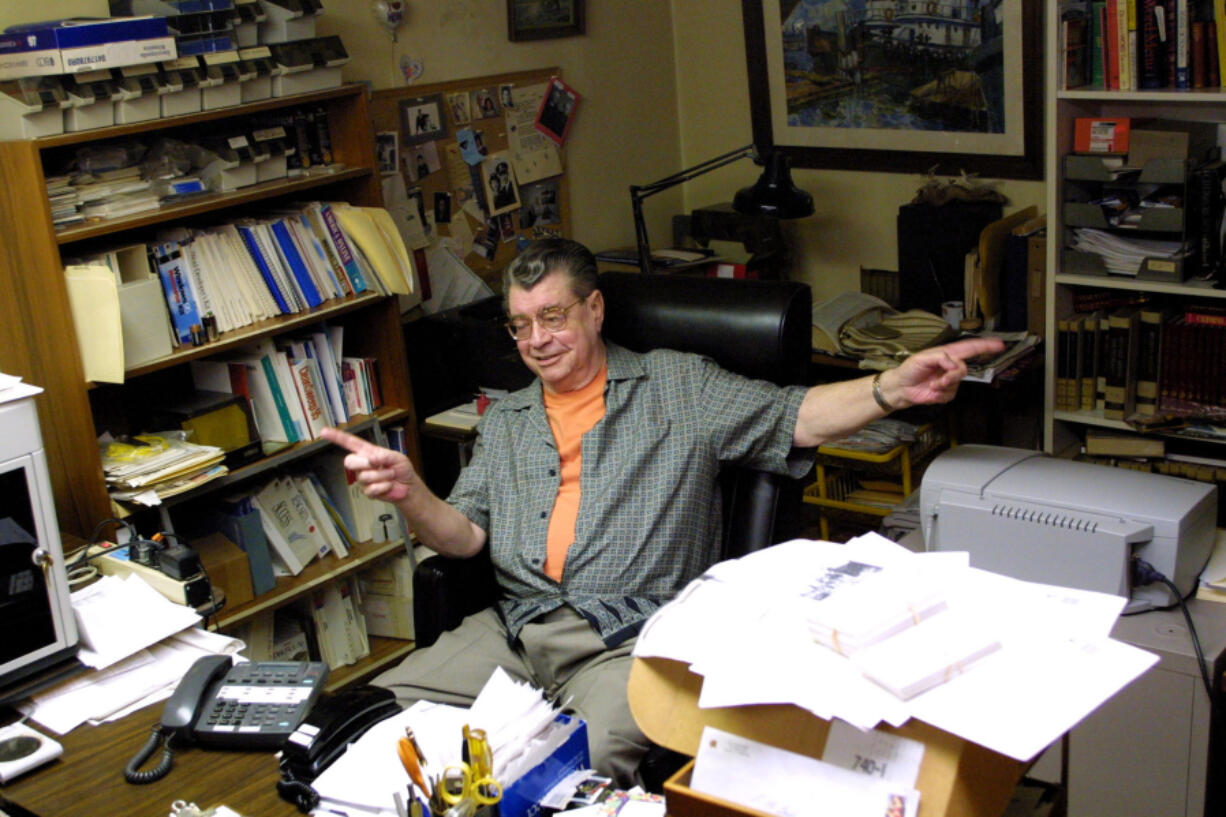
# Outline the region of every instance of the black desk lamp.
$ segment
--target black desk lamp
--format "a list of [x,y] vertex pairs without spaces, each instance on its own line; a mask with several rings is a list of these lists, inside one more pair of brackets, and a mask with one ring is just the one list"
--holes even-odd
[[750,158],[765,167],[763,173],[754,185],[738,190],[733,201],[733,208],[739,213],[750,215],[764,215],[782,219],[800,218],[813,214],[814,208],[812,195],[796,187],[792,181],[787,157],[775,152],[767,152],[764,157],[750,144],[704,162],[646,185],[634,185],[630,187],[640,270],[647,275],[653,271],[648,237],[641,204],[646,198],[744,158]]

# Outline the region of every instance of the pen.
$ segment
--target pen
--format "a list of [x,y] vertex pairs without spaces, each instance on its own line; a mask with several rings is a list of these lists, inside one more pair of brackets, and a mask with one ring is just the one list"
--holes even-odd
[[430,792],[420,766],[417,755],[408,739],[402,737],[398,743],[398,753],[403,766],[411,779],[427,796]]

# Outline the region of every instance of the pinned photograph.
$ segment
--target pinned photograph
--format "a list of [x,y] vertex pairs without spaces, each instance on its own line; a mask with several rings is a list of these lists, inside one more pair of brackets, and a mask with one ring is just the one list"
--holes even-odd
[[513,176],[509,159],[505,153],[497,153],[487,158],[481,165],[482,177],[487,198],[488,212],[491,217],[520,208],[519,195]]
[[447,95],[448,106],[451,113],[453,123],[457,125],[469,123],[472,119],[470,104],[470,95],[466,92],[458,92]]
[[376,134],[376,154],[378,170],[383,175],[388,175],[396,172],[398,164],[398,133],[394,131],[384,131]]
[[435,222],[441,224],[449,224],[451,221],[451,197],[449,193],[445,192],[435,192],[434,198]]
[[488,150],[484,144],[481,133],[471,128],[462,128],[457,131],[456,135],[457,143],[464,161],[471,166],[479,165],[486,157]]
[[498,216],[501,239],[504,242],[509,241],[515,238],[517,233],[514,224],[514,218],[512,212],[508,212]]
[[521,208],[519,216],[521,230],[544,225],[556,225],[561,223],[558,201],[558,183],[556,179],[524,185],[520,189]]
[[501,105],[504,109],[509,108],[515,108],[514,84],[506,83],[499,86],[499,100]]
[[549,81],[548,89],[544,96],[534,124],[536,129],[560,146],[564,144],[572,124],[578,103],[582,96],[556,76]]
[[441,169],[441,165],[436,142],[429,141],[408,149],[404,153],[405,168],[410,180],[414,182],[418,182],[428,175]]
[[473,92],[473,102],[476,113],[479,118],[490,118],[498,116],[500,112],[499,106],[495,98],[493,90],[488,88],[484,88]]
[[442,113],[442,98],[440,94],[427,97],[423,97],[401,100],[399,104],[402,128],[401,134],[403,143],[413,144],[440,138],[446,135],[447,129]]

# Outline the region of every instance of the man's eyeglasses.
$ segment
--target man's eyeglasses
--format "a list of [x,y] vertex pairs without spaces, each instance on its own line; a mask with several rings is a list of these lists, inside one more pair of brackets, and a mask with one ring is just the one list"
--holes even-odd
[[528,340],[532,336],[534,320],[550,333],[557,333],[563,330],[567,324],[569,310],[586,300],[586,296],[565,307],[553,306],[544,308],[533,318],[522,316],[516,316],[507,321],[505,325],[510,335],[517,341]]

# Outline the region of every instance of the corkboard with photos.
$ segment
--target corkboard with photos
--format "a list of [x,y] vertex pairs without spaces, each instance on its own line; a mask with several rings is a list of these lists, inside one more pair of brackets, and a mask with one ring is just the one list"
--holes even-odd
[[533,126],[552,79],[561,77],[557,67],[377,91],[373,93],[370,108],[386,207],[414,235],[419,228],[418,246],[446,238],[451,249],[498,293],[500,272],[525,242],[541,237],[571,235],[563,149]]

